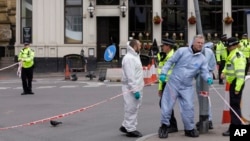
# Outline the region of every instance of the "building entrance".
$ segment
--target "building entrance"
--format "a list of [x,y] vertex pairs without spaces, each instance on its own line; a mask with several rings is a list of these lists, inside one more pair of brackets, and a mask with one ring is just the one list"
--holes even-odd
[[100,62],[104,62],[104,53],[106,48],[110,45],[114,44],[116,47],[116,54],[114,58],[114,60],[119,60],[119,38],[120,40],[119,34],[120,36],[119,27],[119,17],[97,17],[97,54],[97,61]]

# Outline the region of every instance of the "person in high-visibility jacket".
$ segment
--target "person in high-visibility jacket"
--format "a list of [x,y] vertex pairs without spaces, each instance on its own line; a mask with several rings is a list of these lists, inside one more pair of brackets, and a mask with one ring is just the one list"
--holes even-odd
[[[223,34],[221,37],[221,39],[216,45],[216,50],[215,48],[216,55],[216,59],[218,66],[219,64],[218,77],[219,75],[220,76],[225,65],[225,60],[227,56],[227,51],[225,46],[225,42],[227,39],[227,34]],[[219,77],[219,84],[224,84],[223,79],[222,79]]]
[[249,61],[250,53],[250,43],[248,39],[247,34],[243,34],[242,37],[242,39],[240,41],[240,47],[239,48],[241,52],[242,50],[242,52],[246,58],[246,64],[245,75],[247,75],[249,68],[249,63],[250,59]]
[[[162,51],[157,54],[157,59],[159,63],[158,66],[158,72],[159,76],[161,74],[161,70],[164,65],[167,61],[167,60],[173,56],[175,47],[175,42],[173,40],[169,39],[164,39],[163,38],[161,48],[162,46]],[[170,125],[168,133],[176,132],[178,131],[176,118],[175,118],[174,114],[174,110],[172,110],[172,114],[170,120]],[[164,88],[168,79],[166,77],[166,82],[163,82],[159,81],[158,88],[158,94],[160,98],[159,104],[161,108],[161,99]],[[169,76],[171,74],[172,70],[169,70],[167,75]]]
[[[231,122],[229,128],[226,132],[222,133],[223,136],[230,136],[230,129],[232,125],[241,125],[242,123],[240,117],[241,119],[241,114],[240,103],[242,95],[242,92],[244,88],[245,76],[246,59],[242,52],[238,50],[239,43],[238,39],[234,37],[232,37],[227,40],[226,46],[227,44],[227,50],[229,51],[229,55],[226,59],[226,63],[221,75],[221,79],[226,78],[226,82],[230,84],[229,92],[230,100],[230,105],[232,109],[230,110]],[[234,113],[236,111],[237,115]]]
[[18,57],[18,61],[20,61],[22,62],[21,75],[23,91],[23,93],[21,93],[21,95],[34,94],[34,92],[32,92],[32,86],[33,74],[34,58],[35,54],[34,50],[33,50],[29,47],[29,43],[24,43],[24,48],[20,50]]

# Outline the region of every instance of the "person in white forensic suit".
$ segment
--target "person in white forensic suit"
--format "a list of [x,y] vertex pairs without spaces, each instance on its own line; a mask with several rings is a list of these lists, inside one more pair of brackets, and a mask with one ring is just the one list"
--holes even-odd
[[137,119],[138,111],[140,107],[142,102],[143,92],[144,82],[143,73],[143,69],[140,57],[141,42],[138,40],[134,39],[127,43],[127,53],[124,57],[122,61],[122,88],[124,103],[124,119],[120,128],[120,131],[126,134],[126,136],[131,137],[142,137],[142,134],[138,131],[136,129],[137,124]]

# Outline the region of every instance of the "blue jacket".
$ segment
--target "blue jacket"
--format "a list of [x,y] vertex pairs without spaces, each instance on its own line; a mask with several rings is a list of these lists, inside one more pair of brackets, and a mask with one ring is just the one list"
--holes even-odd
[[170,81],[175,84],[176,87],[181,87],[181,88],[185,87],[189,87],[192,86],[192,82],[195,76],[200,72],[201,72],[201,76],[202,76],[204,80],[206,80],[211,77],[208,70],[208,64],[204,55],[200,52],[194,53],[190,45],[189,47],[183,47],[178,49],[174,54],[165,64],[162,69],[162,73],[165,74],[167,74],[168,70],[174,65],[173,70],[172,68],[172,73],[169,77],[169,81]]

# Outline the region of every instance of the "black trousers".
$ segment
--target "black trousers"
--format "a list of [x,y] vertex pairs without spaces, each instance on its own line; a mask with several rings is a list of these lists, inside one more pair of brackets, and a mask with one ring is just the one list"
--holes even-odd
[[27,93],[32,92],[32,87],[33,73],[33,67],[29,68],[22,68],[21,77],[22,81],[22,85],[24,93]]
[[[240,118],[241,118],[241,110],[240,105],[242,94],[242,92],[244,88],[244,83],[243,85],[239,92],[240,93],[236,95],[235,92],[236,83],[236,79],[234,79],[232,83],[231,82],[229,91],[230,99],[230,105],[233,110],[237,113]],[[231,109],[230,108],[231,124],[236,125],[240,125],[242,124],[241,121]]]
[[225,64],[225,60],[221,60],[220,64],[219,65],[218,76],[219,74],[219,83],[223,83],[223,79],[220,78],[222,71],[224,68]]
[[[175,128],[177,128],[177,123],[176,119],[174,115],[174,110],[172,110],[172,112],[171,117],[169,121],[170,123],[170,127]],[[161,99],[163,98],[160,98],[159,102],[159,106],[161,109]],[[166,83],[163,83],[163,88],[162,86],[163,90],[164,90]]]

